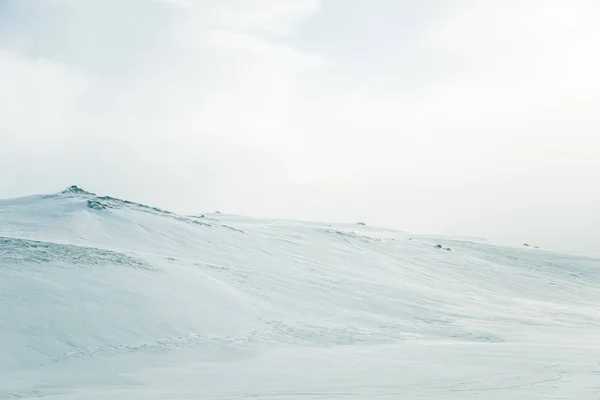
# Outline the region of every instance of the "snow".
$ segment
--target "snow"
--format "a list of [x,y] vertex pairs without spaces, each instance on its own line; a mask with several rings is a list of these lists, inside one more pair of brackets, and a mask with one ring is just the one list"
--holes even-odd
[[136,203],[96,195],[74,187],[60,193],[0,201],[0,399],[298,399],[598,399],[600,388],[600,258],[593,255],[555,252],[521,246],[509,247],[473,240],[420,236],[355,223],[335,224],[264,220],[214,213],[202,217],[184,216]]

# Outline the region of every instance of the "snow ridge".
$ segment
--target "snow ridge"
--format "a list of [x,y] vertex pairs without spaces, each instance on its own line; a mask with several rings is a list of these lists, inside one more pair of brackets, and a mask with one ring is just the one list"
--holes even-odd
[[543,399],[561,398],[596,399],[600,366],[600,260],[595,256],[551,252],[522,246],[511,248],[473,241],[413,235],[363,224],[328,224],[254,219],[217,213],[186,216],[134,202],[95,194],[73,185],[61,193],[0,201],[0,398],[97,399],[113,398],[144,399],[302,398],[307,399],[349,398],[491,399],[504,398]]

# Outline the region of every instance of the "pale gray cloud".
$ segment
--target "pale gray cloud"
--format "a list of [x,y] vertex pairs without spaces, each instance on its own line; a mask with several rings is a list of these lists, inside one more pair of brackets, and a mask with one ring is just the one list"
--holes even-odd
[[600,180],[599,91],[600,6],[594,0],[489,2],[468,0],[422,2],[387,0],[354,3],[336,0],[251,1],[149,0],[86,2],[71,0],[6,0],[0,8],[0,167],[4,173],[0,197],[55,191],[73,182],[98,191],[189,213],[213,209],[263,216],[367,222],[421,232],[485,236],[498,240],[537,241],[542,245],[599,250],[596,239],[600,236],[600,190],[594,182]]

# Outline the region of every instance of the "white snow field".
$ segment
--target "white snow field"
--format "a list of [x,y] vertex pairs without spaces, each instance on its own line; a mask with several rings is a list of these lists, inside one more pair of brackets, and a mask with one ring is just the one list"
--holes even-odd
[[[529,247],[504,247],[475,241],[417,236],[368,226],[262,220],[213,213],[204,217],[182,216],[127,201],[97,196],[72,187],[63,193],[0,201],[0,399],[436,399],[600,399],[600,258],[591,255],[551,252]],[[435,248],[438,243],[452,251]]]

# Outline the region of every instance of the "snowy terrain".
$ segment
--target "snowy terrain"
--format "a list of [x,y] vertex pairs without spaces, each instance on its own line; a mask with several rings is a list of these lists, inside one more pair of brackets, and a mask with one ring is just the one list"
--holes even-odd
[[474,241],[417,236],[358,224],[337,225],[252,219],[215,213],[202,216],[185,216],[72,188],[62,193],[0,201],[0,399],[436,399],[600,399],[600,258],[589,255],[551,252],[531,247],[505,247]]

